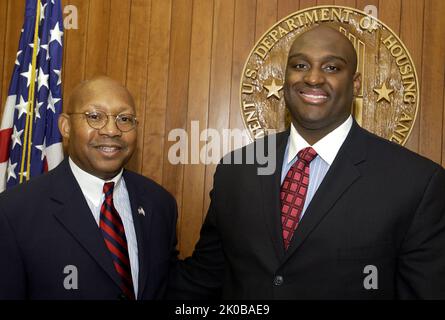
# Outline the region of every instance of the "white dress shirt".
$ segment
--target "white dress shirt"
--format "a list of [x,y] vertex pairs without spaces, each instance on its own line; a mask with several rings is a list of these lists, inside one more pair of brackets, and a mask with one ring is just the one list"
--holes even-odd
[[[333,162],[340,148],[344,142],[353,124],[352,116],[349,116],[343,123],[324,137],[315,143],[312,147],[318,154],[312,161],[310,164],[309,183],[303,210],[300,217],[300,221],[303,216],[315,193],[320,185]],[[291,166],[295,163],[298,158],[297,155],[300,150],[312,146],[299,134],[292,123],[290,134],[286,148],[283,163],[281,175],[281,184],[282,184],[287,173]]]
[[100,218],[100,210],[105,198],[103,191],[103,187],[106,182],[114,182],[113,199],[114,205],[122,220],[128,245],[128,249],[129,253],[131,272],[135,294],[137,298],[138,286],[138,274],[139,270],[138,257],[138,250],[136,236],[128,193],[124,179],[122,176],[123,170],[111,180],[105,181],[86,172],[77,166],[71,158],[69,158],[69,165],[80,187],[95,220],[99,228]]

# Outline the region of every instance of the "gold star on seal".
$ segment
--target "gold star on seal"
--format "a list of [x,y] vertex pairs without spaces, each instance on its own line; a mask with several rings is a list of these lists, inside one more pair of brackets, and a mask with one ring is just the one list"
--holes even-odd
[[278,85],[275,78],[273,78],[271,82],[270,80],[269,82],[264,84],[264,88],[268,91],[267,98],[271,98],[269,97],[274,96],[278,99],[280,99],[279,91],[283,88],[283,84],[282,83]]
[[384,99],[388,102],[390,102],[390,98],[389,96],[394,90],[386,87],[386,82],[384,82],[378,90],[378,88],[374,88],[374,92],[378,94],[378,97],[377,102],[378,102],[383,99]]

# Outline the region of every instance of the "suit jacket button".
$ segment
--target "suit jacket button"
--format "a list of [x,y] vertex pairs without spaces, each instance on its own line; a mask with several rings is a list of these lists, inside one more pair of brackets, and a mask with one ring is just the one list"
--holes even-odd
[[279,286],[283,284],[284,280],[284,278],[282,276],[278,275],[276,276],[275,277],[273,283],[275,286]]
[[128,299],[125,294],[122,293],[118,295],[118,299],[121,300],[128,300]]

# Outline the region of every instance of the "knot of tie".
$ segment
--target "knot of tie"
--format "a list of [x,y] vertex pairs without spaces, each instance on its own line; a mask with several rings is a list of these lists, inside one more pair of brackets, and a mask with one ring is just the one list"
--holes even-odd
[[112,198],[114,186],[114,182],[107,182],[109,183],[105,183],[103,187],[103,193],[105,194],[105,198]]
[[299,151],[297,155],[298,157],[299,160],[300,158],[303,162],[304,161],[309,164],[317,155],[317,153],[312,147],[308,147]]

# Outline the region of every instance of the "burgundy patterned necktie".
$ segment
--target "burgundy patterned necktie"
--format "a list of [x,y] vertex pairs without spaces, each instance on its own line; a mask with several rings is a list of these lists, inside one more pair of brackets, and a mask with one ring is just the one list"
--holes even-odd
[[128,247],[123,224],[121,219],[113,203],[113,198],[114,182],[109,182],[104,184],[103,191],[105,195],[104,201],[101,207],[100,219],[100,223],[99,225],[105,241],[105,243],[111,255],[114,266],[121,280],[120,286],[123,292],[128,299],[133,300],[135,299],[134,289],[132,280],[130,263],[128,251]]
[[317,155],[316,151],[310,146],[299,151],[297,155],[298,157],[297,161],[291,166],[285,178],[281,187],[280,200],[281,198],[281,210],[282,232],[285,250],[287,250],[292,239],[294,232],[298,226],[301,214],[303,210],[309,182],[310,163]]

